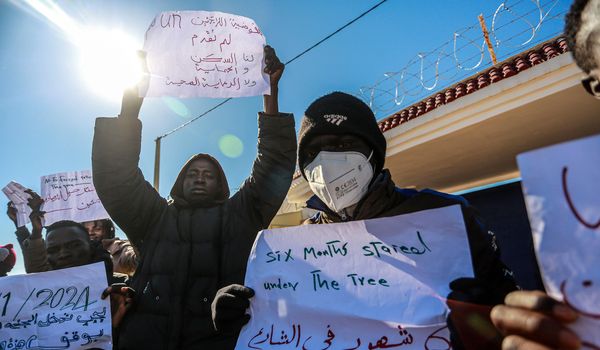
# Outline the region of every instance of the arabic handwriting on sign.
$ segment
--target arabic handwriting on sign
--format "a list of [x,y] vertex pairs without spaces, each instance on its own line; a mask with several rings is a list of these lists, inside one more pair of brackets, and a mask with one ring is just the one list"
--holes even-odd
[[273,323],[270,328],[270,332],[264,333],[264,328],[261,328],[257,334],[251,338],[247,344],[249,348],[258,350],[263,348],[258,346],[268,342],[269,345],[284,345],[296,343],[295,344],[296,349],[300,345],[301,333],[301,325],[292,324],[292,335],[291,337],[283,330],[280,332],[279,339],[276,339],[275,334],[275,328]]
[[227,26],[227,22],[225,18],[223,17],[208,16],[203,19],[198,16],[196,17],[191,19],[190,21],[192,25],[203,26],[212,25],[215,27],[225,27]]
[[98,204],[99,204],[102,202],[98,199],[94,199],[86,203],[80,203],[77,207],[78,210],[84,210],[88,209],[92,206]]
[[424,345],[424,350],[432,350],[436,349],[443,350],[448,350],[452,349],[451,343],[448,339],[443,336],[443,332],[449,328],[445,326],[434,331],[432,334],[428,336]]
[[228,38],[224,38],[222,42],[220,44],[220,51],[223,52],[223,45],[230,45],[231,43],[231,33],[230,35],[229,33]]
[[596,223],[592,223],[583,218],[574,204],[569,191],[567,181],[568,168],[565,165],[562,170],[562,183],[563,193],[570,209],[573,214],[579,223],[588,228],[594,230],[600,228],[600,218]]
[[7,340],[0,340],[0,350],[9,350],[32,349],[34,344],[33,343],[38,339],[37,335],[33,335],[26,339],[11,338]]
[[208,87],[216,89],[222,88],[240,90],[241,86],[239,77],[235,77],[231,80],[224,80],[220,78],[215,82],[208,82],[206,78],[202,78],[194,77],[195,78],[187,82],[186,80],[174,81],[170,80],[170,77],[166,77],[165,84],[168,85],[172,85],[183,86],[181,85],[195,86]]
[[90,319],[85,319],[80,315],[77,316],[76,320],[78,323],[82,323],[83,326],[88,326],[89,323],[95,323],[93,324],[105,322],[104,321],[106,317],[106,307],[105,307],[100,311],[94,311],[90,317],[88,318]]

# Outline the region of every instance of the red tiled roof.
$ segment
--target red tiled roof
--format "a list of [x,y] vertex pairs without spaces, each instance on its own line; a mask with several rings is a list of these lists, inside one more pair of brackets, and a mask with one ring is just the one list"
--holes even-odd
[[[516,75],[523,71],[570,51],[565,37],[558,37],[545,42],[528,51],[521,53],[506,60],[475,76],[466,79],[448,88],[399,111],[388,117],[378,122],[379,128],[383,133],[411,120],[419,117],[445,104],[449,103],[499,81]],[[301,176],[300,171],[297,171],[292,178],[295,179]]]
[[567,43],[564,37],[555,38],[543,43],[528,51],[508,59],[496,65],[477,75],[466,79],[450,87],[408,107],[378,122],[379,127],[382,132],[385,132],[411,120],[417,118],[430,111],[506,78],[516,75],[529,68],[544,62],[569,51]]

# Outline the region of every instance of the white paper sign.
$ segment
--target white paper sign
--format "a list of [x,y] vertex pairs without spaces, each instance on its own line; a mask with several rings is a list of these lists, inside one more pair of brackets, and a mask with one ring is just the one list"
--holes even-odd
[[600,198],[600,135],[598,135],[533,151],[518,156],[518,162],[522,177],[527,208],[531,224],[535,248],[546,289],[551,296],[564,301],[580,312],[581,316],[573,328],[589,344],[594,344],[595,348],[600,348],[600,269]]
[[104,264],[101,262],[89,265],[41,273],[11,276],[0,278],[0,350],[23,349],[112,349],[110,301],[100,299],[102,291],[108,286]]
[[252,19],[240,16],[219,12],[195,11],[162,12],[157,15],[147,30],[144,47],[149,71],[151,75],[148,89],[145,96],[150,97],[169,96],[182,98],[205,97],[236,97],[261,95],[270,92],[269,78],[263,71],[263,49],[266,43],[264,35]]
[[17,211],[17,226],[20,227],[24,226],[30,222],[29,216],[32,210],[28,205],[29,194],[25,192],[27,188],[16,182],[12,181],[4,187],[2,191],[13,204]]
[[59,173],[41,177],[41,196],[44,200],[44,204],[42,210],[46,212],[44,216],[44,225],[47,226],[58,221],[65,220],[71,220],[77,222],[81,222],[105,219],[110,217],[103,207],[94,187],[90,170],[83,171],[69,172]]
[[444,300],[449,292],[449,283],[456,278],[473,276],[467,236],[459,205],[393,217],[339,224],[310,225],[262,231],[257,238],[249,259],[245,283],[257,292],[250,305],[251,321],[243,328],[235,349],[368,349],[401,347],[405,349],[450,349],[446,320],[447,308]]

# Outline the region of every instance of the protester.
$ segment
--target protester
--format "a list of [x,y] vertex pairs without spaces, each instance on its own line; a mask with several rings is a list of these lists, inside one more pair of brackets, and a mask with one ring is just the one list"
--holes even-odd
[[[491,316],[492,320],[498,329],[506,336],[502,345],[504,349],[548,349],[552,348],[569,349],[576,349],[582,346],[581,340],[576,334],[568,329],[567,325],[574,322],[578,317],[578,313],[564,303],[555,300],[542,292],[536,291],[517,291],[508,295],[505,300],[505,305],[496,306],[492,311]],[[588,76],[582,83],[586,91],[596,97],[600,99],[600,0],[575,0],[566,16],[565,31],[570,48],[576,63]]]
[[[475,279],[458,279],[450,285],[454,293],[450,295],[471,303],[490,305],[501,303],[505,295],[516,288],[511,272],[499,261],[499,253],[495,244],[493,234],[485,229],[475,211],[463,198],[429,190],[420,191],[396,188],[389,171],[384,169],[386,141],[378,126],[373,113],[367,105],[355,97],[341,92],[334,92],[316,100],[306,110],[299,134],[298,164],[314,195],[307,203],[307,207],[318,211],[316,215],[308,219],[306,224],[322,224],[387,217],[457,204],[461,205],[469,240],[475,275]],[[233,285],[220,290],[212,305],[214,322],[217,329],[238,327],[249,320],[249,316],[244,314],[252,290],[243,286]],[[453,345],[455,349],[460,348],[460,343],[453,332]],[[495,335],[493,326],[488,321],[489,327]]]
[[42,272],[50,270],[47,260],[45,240],[42,237],[43,224],[42,222],[44,213],[41,209],[44,200],[34,191],[29,189],[25,192],[29,194],[28,205],[32,211],[29,216],[32,226],[32,230],[30,233],[26,226],[18,227],[17,220],[17,211],[10,201],[8,204],[7,215],[14,223],[17,228],[16,235],[22,251],[25,270],[28,273]]
[[566,17],[565,32],[568,44],[570,48],[576,63],[588,76],[582,82],[583,85],[587,92],[600,99],[600,0],[575,0],[572,5]]
[[103,247],[110,253],[112,260],[114,272],[125,274],[129,276],[133,275],[137,267],[137,253],[131,243],[127,240],[122,240],[115,236],[115,227],[111,219],[104,219],[102,220],[98,220],[82,222],[82,225],[86,228],[91,240],[101,242]]
[[4,277],[8,275],[8,274],[14,267],[16,263],[16,253],[13,248],[12,244],[7,244],[0,247],[0,277]]
[[254,163],[251,174],[237,193],[230,198],[227,180],[217,160],[206,154],[194,155],[182,168],[170,193],[173,200],[168,201],[160,196],[144,178],[138,167],[141,139],[141,123],[138,118],[143,99],[133,90],[125,92],[120,115],[116,118],[97,118],[93,146],[93,176],[95,188],[105,208],[141,254],[140,265],[132,280],[132,287],[138,291],[134,299],[134,306],[124,318],[120,328],[119,349],[222,349],[233,348],[237,335],[216,331],[211,320],[210,304],[217,290],[225,285],[243,282],[247,258],[258,231],[267,227],[281,205],[289,188],[294,170],[296,145],[293,115],[278,113],[278,83],[284,68],[271,47],[265,48],[265,72],[270,75],[271,95],[264,95],[264,113],[259,113],[258,155]]
[[96,220],[92,221],[82,222],[82,224],[86,229],[90,235],[90,239],[97,241],[101,241],[105,239],[111,239],[115,238],[115,229],[114,225],[110,219],[105,219],[101,220]]

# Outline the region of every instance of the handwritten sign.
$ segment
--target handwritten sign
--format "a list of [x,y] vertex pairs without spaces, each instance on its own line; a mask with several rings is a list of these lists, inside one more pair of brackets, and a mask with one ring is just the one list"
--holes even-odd
[[231,97],[254,96],[268,93],[270,89],[268,76],[263,73],[263,48],[266,43],[264,35],[252,19],[240,16],[219,12],[193,11],[178,11],[174,12],[164,12],[156,16],[147,31],[144,47],[150,76],[146,97],[170,96],[183,98],[204,97]]
[[0,278],[0,350],[31,349],[112,349],[110,301],[100,299],[101,293],[108,286],[104,264],[100,262],[95,264],[41,273],[11,276]]
[[594,344],[592,348],[600,348],[600,272],[598,268],[600,262],[600,181],[600,135],[598,135],[529,152],[518,156],[518,162],[523,181],[524,193],[532,230],[535,248],[546,289],[550,295],[569,304],[582,315],[573,328],[588,344]]
[[12,201],[14,206],[17,210],[17,226],[20,227],[24,226],[30,222],[29,216],[31,213],[31,209],[28,205],[27,201],[31,196],[25,192],[26,188],[20,184],[12,181],[1,190],[11,202]]
[[42,209],[47,213],[44,216],[44,225],[47,226],[58,221],[65,220],[70,220],[78,222],[82,222],[110,218],[102,205],[93,184],[91,171],[85,170],[83,171],[69,172],[59,173],[41,177],[41,196],[44,200],[44,204]]
[[449,282],[457,278],[473,276],[467,236],[459,205],[393,217],[337,224],[311,225],[261,231],[249,257],[245,284],[254,289],[257,295],[251,300],[250,312],[252,317],[239,336],[236,349],[379,349],[400,347],[404,349],[450,349],[446,320],[447,308],[444,300],[449,292]]

